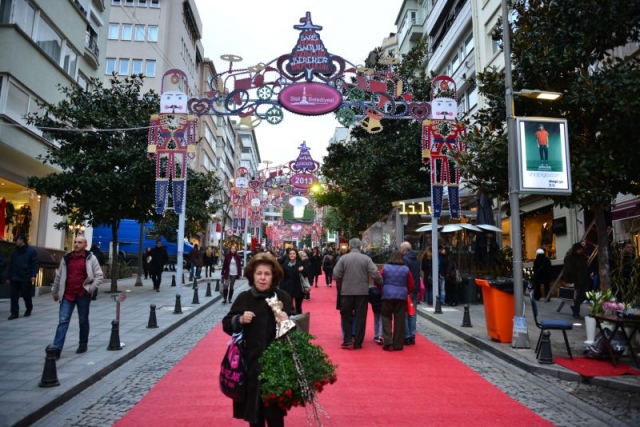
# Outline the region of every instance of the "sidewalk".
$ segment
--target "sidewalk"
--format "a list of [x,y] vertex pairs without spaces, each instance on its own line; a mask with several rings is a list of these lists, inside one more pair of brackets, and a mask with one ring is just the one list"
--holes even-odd
[[[428,306],[424,303],[418,304],[417,313],[424,318],[463,338],[471,344],[500,358],[530,373],[541,373],[569,381],[582,382],[583,378],[577,373],[556,364],[548,365],[539,364],[535,356],[535,348],[540,332],[535,323],[528,295],[524,295],[525,307],[525,316],[527,320],[530,349],[516,349],[511,347],[511,343],[501,343],[491,340],[487,332],[485,317],[485,307],[481,304],[470,304],[470,315],[472,327],[462,327],[464,312],[464,305],[458,305],[454,307],[442,306],[443,314],[435,314],[433,308]],[[556,311],[560,305],[561,300],[553,297],[550,302],[538,301],[538,320],[547,319],[567,320],[573,323],[573,329],[566,332],[573,357],[582,356],[585,348],[586,333],[583,320],[576,320],[572,318],[570,304],[565,304],[560,312]],[[618,390],[640,393],[640,376],[593,377],[586,379],[590,384]],[[564,340],[561,331],[551,331],[550,339],[553,357],[568,357]],[[633,365],[633,361],[627,353],[623,360]],[[581,315],[586,315],[589,307],[582,305]]]
[[[52,343],[58,321],[58,305],[48,293],[34,298],[34,308],[31,317],[23,318],[24,302],[20,301],[20,318],[8,322],[10,300],[0,300],[0,334],[2,338],[0,350],[0,426],[28,425],[57,406],[67,401],[153,344],[220,298],[220,293],[215,291],[216,281],[221,276],[218,268],[211,279],[198,280],[199,305],[192,304],[194,295],[191,282],[182,286],[181,295],[182,314],[174,314],[177,287],[170,287],[174,272],[164,272],[160,292],[153,292],[151,279],[143,280],[143,286],[134,287],[136,278],[121,279],[118,283],[118,293],[126,296],[120,307],[120,341],[125,344],[121,350],[107,351],[111,336],[112,322],[116,317],[116,304],[109,291],[110,281],[103,282],[97,300],[91,302],[90,315],[91,328],[87,354],[76,354],[79,333],[77,311],[73,315],[60,360],[56,362],[57,377],[61,385],[49,388],[39,387],[45,364],[45,348]],[[147,328],[151,304],[155,304],[158,328]],[[211,283],[211,297],[206,297],[207,281]],[[184,277],[188,282],[188,271]]]

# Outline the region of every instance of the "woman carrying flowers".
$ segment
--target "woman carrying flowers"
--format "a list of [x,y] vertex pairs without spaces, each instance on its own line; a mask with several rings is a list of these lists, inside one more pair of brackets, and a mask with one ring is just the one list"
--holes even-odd
[[251,258],[244,271],[244,276],[248,279],[250,288],[238,295],[229,312],[223,319],[223,330],[230,335],[242,331],[246,347],[244,352],[247,369],[247,380],[244,401],[233,403],[233,417],[248,421],[250,426],[264,426],[275,427],[284,426],[284,417],[287,411],[277,404],[270,404],[263,402],[261,395],[261,388],[259,378],[261,367],[259,360],[263,353],[276,337],[277,322],[273,310],[268,304],[266,299],[276,296],[282,305],[282,311],[288,315],[296,314],[291,299],[287,293],[276,288],[277,284],[282,280],[284,273],[277,260],[270,253],[259,253]]

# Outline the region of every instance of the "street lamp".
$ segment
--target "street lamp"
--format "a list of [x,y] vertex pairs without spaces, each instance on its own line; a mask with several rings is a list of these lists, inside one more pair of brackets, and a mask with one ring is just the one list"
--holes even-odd
[[[512,88],[512,80],[509,15],[506,0],[501,0],[501,8],[503,24],[503,46],[505,62],[505,95],[508,138],[509,184],[509,193],[512,249],[515,316],[519,317],[523,316],[523,281],[522,258],[522,241],[520,231],[520,214],[518,160],[517,154],[518,150],[516,132],[516,119],[514,109],[514,95],[541,100],[556,100],[562,97],[562,93],[525,89],[515,92]],[[513,338],[512,347],[517,348],[529,348],[527,334],[519,334]]]

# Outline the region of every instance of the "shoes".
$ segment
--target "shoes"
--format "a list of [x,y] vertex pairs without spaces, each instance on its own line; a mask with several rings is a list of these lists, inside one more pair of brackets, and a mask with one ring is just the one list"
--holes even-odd
[[13,320],[18,318],[20,316],[12,314],[8,319],[9,320]]
[[91,299],[92,301],[96,301],[97,299],[97,297],[92,297]]
[[77,354],[85,353],[87,350],[87,346],[79,346],[77,350],[76,351]]
[[389,345],[385,345],[384,347],[383,345],[383,350],[386,351],[394,351],[393,347]]
[[405,338],[404,341],[404,345],[410,345],[410,338]]
[[223,300],[222,304],[226,304],[228,302],[225,300]]
[[352,340],[351,342],[343,342],[341,346],[343,347],[341,348],[348,348],[352,346],[353,344]]
[[230,305],[232,302],[232,300],[230,299],[227,301]]
[[24,317],[29,317],[31,314],[32,310],[26,310],[24,314]]
[[156,292],[159,292],[159,289],[156,289]]
[[582,319],[582,317],[578,314],[573,314],[572,318],[573,317],[575,319]]
[[318,285],[316,283],[315,287],[318,288]]
[[378,336],[373,338],[374,342],[375,342],[380,345],[384,344],[383,343],[383,341],[382,337]]
[[354,344],[353,349],[356,350],[362,349],[362,345],[360,345]]

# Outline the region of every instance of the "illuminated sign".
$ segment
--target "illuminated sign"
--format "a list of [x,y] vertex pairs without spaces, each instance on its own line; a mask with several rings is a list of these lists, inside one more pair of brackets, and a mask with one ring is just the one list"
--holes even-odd
[[400,201],[398,202],[399,212],[400,215],[432,215],[432,208],[429,204],[425,206],[425,202],[416,202],[408,203]]
[[282,89],[279,95],[279,101],[282,106],[288,110],[295,113],[309,116],[326,114],[335,110],[342,104],[342,96],[339,91],[325,84],[304,82],[302,83],[294,84]]
[[302,188],[310,188],[314,184],[318,182],[318,178],[312,174],[302,173],[298,173],[293,175],[290,179],[290,183],[295,187]]

